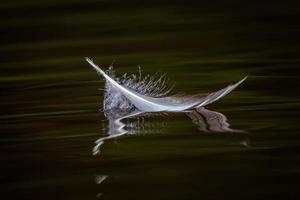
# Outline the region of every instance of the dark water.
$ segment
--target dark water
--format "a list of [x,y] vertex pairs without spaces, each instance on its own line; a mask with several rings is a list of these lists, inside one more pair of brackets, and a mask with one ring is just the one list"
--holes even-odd
[[[62,1],[12,1],[1,2],[0,61],[1,115],[0,160],[1,199],[220,199],[300,199],[300,174],[299,95],[300,7],[295,2],[245,1],[85,1],[74,0]],[[114,61],[117,73],[136,72],[140,64],[145,73],[164,72],[176,83],[174,93],[212,92],[249,74],[247,81],[229,95],[206,108],[226,115],[232,128],[245,131],[232,133],[209,133],[201,131],[184,113],[144,118],[142,122],[136,123],[137,119],[125,120],[127,125],[134,124],[136,130],[117,138],[105,141],[99,155],[93,155],[95,141],[107,135],[109,123],[98,110],[102,105],[103,82],[83,59],[88,55],[102,66],[107,66]]]

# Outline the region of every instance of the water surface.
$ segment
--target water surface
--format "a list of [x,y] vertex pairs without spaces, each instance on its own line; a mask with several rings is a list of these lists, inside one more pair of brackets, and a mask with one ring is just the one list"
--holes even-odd
[[[1,122],[0,153],[1,199],[201,199],[299,199],[300,180],[299,91],[298,87],[299,73],[299,6],[282,2],[254,1],[220,1],[216,2],[200,1],[123,1],[31,1],[21,2],[12,0],[0,5],[1,42],[0,53]],[[226,115],[232,129],[245,131],[221,133],[206,132],[198,128],[186,114],[182,113],[125,120],[127,134],[105,141],[100,154],[94,155],[95,141],[108,135],[110,123],[99,110],[102,106],[103,82],[84,60],[85,55],[91,57],[104,68],[113,62],[118,75],[137,72],[139,64],[145,73],[166,72],[176,84],[173,92],[189,94],[215,91],[249,74],[248,80],[230,94],[206,108]]]

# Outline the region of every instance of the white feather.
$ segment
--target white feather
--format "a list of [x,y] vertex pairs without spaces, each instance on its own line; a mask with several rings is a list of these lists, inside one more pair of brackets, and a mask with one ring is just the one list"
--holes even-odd
[[146,112],[150,112],[171,111],[176,112],[194,108],[204,106],[213,102],[219,99],[224,96],[230,92],[243,82],[247,77],[244,78],[238,82],[234,84],[230,85],[223,89],[216,92],[212,93],[205,97],[199,98],[193,98],[187,99],[180,101],[173,101],[171,97],[161,97],[163,98],[152,97],[137,93],[137,92],[132,90],[121,85],[116,81],[105,73],[101,68],[94,64],[92,60],[86,57],[86,61],[100,74],[111,84],[111,86],[122,94],[137,108],[141,111]]

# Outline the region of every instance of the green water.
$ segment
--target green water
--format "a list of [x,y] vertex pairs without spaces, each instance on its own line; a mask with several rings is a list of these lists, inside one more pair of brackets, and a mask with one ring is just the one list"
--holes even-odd
[[[0,178],[1,182],[0,199],[211,199],[299,199],[300,175],[299,94],[300,8],[295,2],[243,1],[98,1],[91,0],[45,1],[28,0],[24,2],[12,0],[0,4],[0,42],[1,133],[0,142]],[[83,59],[88,55],[97,63],[105,68],[113,62],[117,73],[136,72],[139,64],[145,73],[165,72],[176,84],[173,93],[190,94],[215,91],[247,75],[248,79],[232,93],[206,108],[225,114],[232,128],[245,131],[237,133],[207,133],[199,131],[187,116],[182,114],[144,118],[143,128],[136,127],[138,134],[129,134],[104,142],[99,155],[93,155],[94,142],[108,133],[108,122],[99,110],[102,106],[103,82]]]

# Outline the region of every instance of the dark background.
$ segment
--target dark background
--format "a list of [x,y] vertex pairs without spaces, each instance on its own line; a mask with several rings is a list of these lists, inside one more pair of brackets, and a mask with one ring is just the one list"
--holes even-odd
[[[296,1],[243,1],[239,0],[202,1],[146,1],[46,0],[42,1],[32,0],[22,1],[13,0],[0,2],[0,160],[1,199],[177,199],[299,199],[300,177],[299,96],[300,4]],[[144,73],[166,72],[176,84],[174,92],[191,94],[199,92],[211,92],[248,75],[247,81],[234,92],[209,108],[224,113],[234,128],[245,130],[243,134],[226,134],[200,133],[184,115],[148,120],[149,128],[140,135],[130,135],[105,143],[101,156],[93,156],[91,152],[96,139],[107,134],[107,121],[98,109],[102,107],[102,93],[103,83],[83,59],[87,56],[93,58],[95,62],[105,68],[113,62],[118,74],[137,72],[137,66],[141,65]],[[94,180],[99,175],[107,176],[103,183],[97,185]],[[167,126],[161,126],[161,121],[166,121]],[[248,147],[241,145],[246,140]]]

